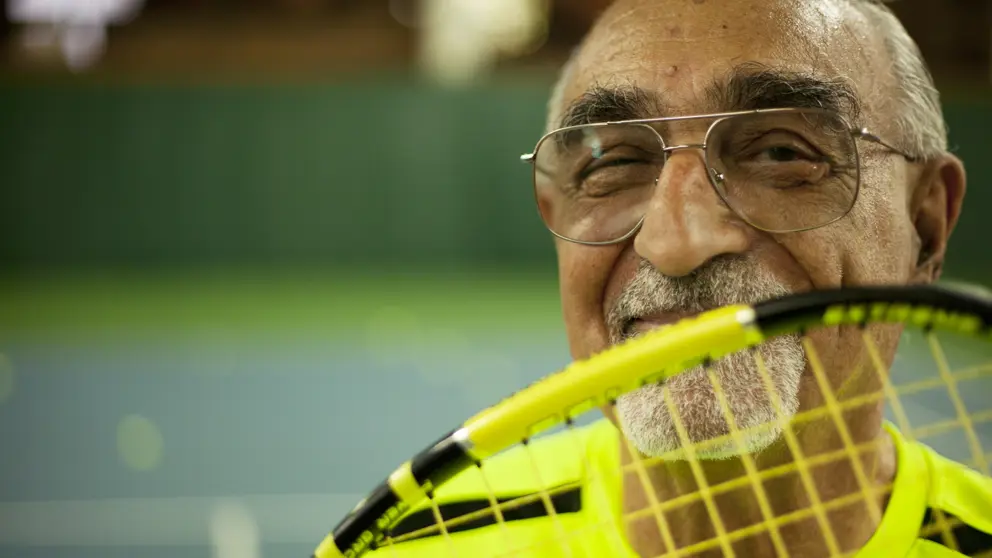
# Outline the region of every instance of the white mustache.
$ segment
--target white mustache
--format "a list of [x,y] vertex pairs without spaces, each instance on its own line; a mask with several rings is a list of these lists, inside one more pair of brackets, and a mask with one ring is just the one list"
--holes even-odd
[[648,261],[642,260],[634,277],[625,287],[607,312],[606,323],[612,342],[617,343],[629,337],[628,327],[635,318],[657,313],[697,313],[724,306],[736,304],[751,304],[791,294],[793,290],[779,280],[764,266],[750,257],[732,255],[715,258],[702,267],[683,277],[670,277],[661,273]]

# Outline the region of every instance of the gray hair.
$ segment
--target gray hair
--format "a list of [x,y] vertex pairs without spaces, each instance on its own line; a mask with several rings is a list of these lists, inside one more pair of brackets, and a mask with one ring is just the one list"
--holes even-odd
[[[911,155],[925,159],[937,157],[948,150],[948,130],[942,109],[940,96],[927,65],[917,44],[909,35],[900,21],[888,6],[894,0],[848,0],[859,10],[882,37],[891,70],[891,78],[897,89],[892,102],[892,119],[889,124],[901,147]],[[577,48],[565,63],[552,90],[547,109],[546,130],[550,132],[560,125],[564,108],[565,90],[576,66],[579,49]]]
[[903,147],[912,155],[928,159],[938,156],[948,149],[948,129],[943,113],[939,93],[934,84],[932,76],[915,41],[911,38],[899,20],[887,5],[892,0],[852,0],[855,5],[880,32],[890,62],[891,76],[897,87],[895,94],[893,112],[893,130]]
[[574,72],[580,48],[576,48],[565,62],[553,87],[547,106],[547,118],[545,129],[549,133],[560,126],[563,116],[565,97],[565,90]]

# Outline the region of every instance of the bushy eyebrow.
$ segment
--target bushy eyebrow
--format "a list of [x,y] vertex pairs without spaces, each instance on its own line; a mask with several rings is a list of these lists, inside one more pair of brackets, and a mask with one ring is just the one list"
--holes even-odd
[[753,63],[745,63],[732,68],[725,79],[713,82],[707,89],[706,96],[713,105],[727,111],[775,108],[818,108],[836,111],[853,121],[860,119],[862,103],[854,88],[843,79],[826,77],[816,73],[783,70]]
[[[818,108],[835,110],[855,123],[860,118],[862,103],[854,89],[842,79],[826,77],[810,72],[787,71],[753,63],[745,63],[734,67],[723,77],[710,84],[705,91],[706,102],[717,112],[773,108]],[[612,86],[594,85],[567,107],[560,123],[561,127],[606,122],[668,116],[662,92],[651,91],[632,84]]]
[[584,92],[580,97],[571,103],[564,113],[560,125],[564,127],[595,123],[656,117],[661,105],[659,95],[635,85],[629,85],[607,86],[597,85]]

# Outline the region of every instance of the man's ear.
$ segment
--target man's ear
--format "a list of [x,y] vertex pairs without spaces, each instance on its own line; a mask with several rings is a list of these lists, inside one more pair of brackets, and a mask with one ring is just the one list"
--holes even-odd
[[966,173],[962,161],[952,154],[946,154],[928,163],[921,174],[913,192],[910,209],[910,213],[919,243],[916,265],[911,277],[911,282],[917,284],[927,284],[935,282],[940,278],[942,272],[949,240],[959,218],[966,189]]

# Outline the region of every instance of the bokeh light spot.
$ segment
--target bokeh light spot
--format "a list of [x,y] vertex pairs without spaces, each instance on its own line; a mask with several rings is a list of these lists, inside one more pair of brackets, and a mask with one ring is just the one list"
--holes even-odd
[[147,471],[152,470],[159,466],[162,460],[163,452],[163,438],[157,426],[147,418],[137,415],[131,415],[122,419],[118,425],[117,432],[117,443],[119,455],[126,466],[136,471]]
[[213,548],[213,558],[261,558],[261,535],[259,526],[250,509],[242,503],[235,501],[225,501],[218,504],[213,511],[210,520],[210,536]]

